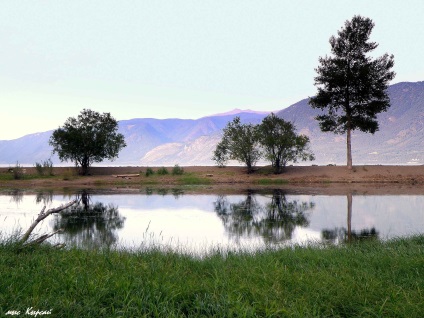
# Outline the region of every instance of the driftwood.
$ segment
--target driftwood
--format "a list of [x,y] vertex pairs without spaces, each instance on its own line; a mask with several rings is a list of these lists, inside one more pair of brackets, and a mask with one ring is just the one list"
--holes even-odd
[[138,177],[141,175],[139,174],[122,174],[120,175],[114,175],[115,178],[125,178]]
[[37,217],[22,237],[20,241],[23,245],[24,243],[29,244],[39,244],[43,242],[47,239],[56,234],[62,231],[62,229],[60,229],[50,234],[47,234],[43,235],[36,239],[30,242],[27,242],[32,232],[39,223],[50,215],[56,213],[57,213],[70,207],[78,202],[77,198],[74,200],[69,202],[56,208],[48,209],[50,210],[45,211],[46,207],[45,205]]

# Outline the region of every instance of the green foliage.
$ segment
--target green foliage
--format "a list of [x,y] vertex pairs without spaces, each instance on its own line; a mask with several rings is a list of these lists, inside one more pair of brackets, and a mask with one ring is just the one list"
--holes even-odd
[[43,166],[41,163],[36,162],[35,167],[38,175],[40,175],[40,176],[44,175],[44,171]]
[[24,313],[28,305],[40,310],[52,310],[51,317],[318,317],[424,317],[423,291],[424,281],[424,269],[422,265],[423,235],[415,238],[385,242],[371,241],[341,246],[296,247],[277,250],[271,249],[253,253],[240,251],[225,253],[217,249],[201,259],[194,256],[141,246],[133,251],[118,251],[111,249],[74,249],[59,250],[46,246],[36,246],[30,250],[22,250],[14,241],[0,241],[0,272],[4,273],[0,282],[0,316],[5,316],[8,310],[20,310]]
[[225,167],[227,160],[228,162],[227,148],[226,150],[227,145],[222,141],[221,142],[217,144],[215,151],[214,149],[214,154],[212,158],[216,163],[218,167],[222,168]]
[[314,157],[309,148],[309,137],[302,135],[297,135],[295,126],[290,122],[278,117],[272,113],[265,118],[264,118],[258,129],[259,133],[259,141],[264,150],[264,154],[267,159],[271,161],[275,173],[281,173],[283,168],[289,162],[297,163],[299,159],[300,161],[314,160]]
[[77,118],[69,117],[63,126],[54,131],[48,143],[53,147],[53,153],[58,153],[60,160],[65,161],[69,160],[80,166],[82,174],[86,175],[91,164],[95,162],[100,162],[106,159],[112,160],[116,158],[120,150],[126,146],[123,134],[117,133],[118,127],[118,122],[108,113],[100,113],[87,109],[83,109]]
[[13,179],[18,180],[22,179],[24,178],[24,174],[25,172],[23,168],[22,168],[18,162],[17,162],[14,168],[8,169],[12,172],[13,178]]
[[179,180],[180,184],[187,185],[201,185],[210,184],[211,182],[211,180],[207,178],[198,176],[191,174],[184,174]]
[[388,83],[395,77],[395,73],[390,69],[394,66],[394,59],[393,55],[384,54],[383,56],[373,59],[365,54],[374,50],[379,45],[374,42],[369,42],[369,37],[374,26],[371,19],[358,16],[354,16],[351,21],[346,21],[344,27],[338,33],[338,37],[332,36],[330,41],[332,56],[318,59],[320,64],[316,70],[315,84],[318,88],[317,96],[310,98],[309,102],[312,107],[325,110],[326,114],[316,116],[322,131],[331,131],[335,133],[347,133],[348,168],[352,168],[351,147],[351,131],[356,130],[372,133],[378,130],[377,114],[386,111],[391,104],[387,93]]
[[52,176],[53,174],[53,163],[50,158],[48,159],[41,162],[42,163],[37,162],[35,163],[35,167],[38,175],[42,176],[46,175],[48,176]]
[[282,169],[289,162],[295,162],[315,159],[309,148],[309,137],[302,135],[296,135],[294,126],[291,122],[287,122],[272,113],[264,119],[260,125],[245,124],[241,124],[238,116],[224,128],[222,140],[217,145],[212,158],[219,167],[223,167],[229,159],[237,160],[246,164],[249,173],[253,171],[254,164],[263,156],[271,161],[275,173],[281,173]]
[[216,147],[212,160],[216,161],[219,166],[224,166],[228,160],[236,160],[245,164],[248,170],[248,173],[252,172],[254,166],[261,156],[261,153],[259,148],[257,126],[250,124],[241,124],[240,117],[236,116],[231,123],[230,121],[223,130],[223,137]]
[[149,168],[146,169],[145,176],[148,177],[154,174],[154,173],[153,169],[149,167]]
[[168,175],[169,173],[169,172],[166,167],[162,167],[158,169],[157,172],[158,175]]
[[172,171],[172,175],[182,175],[184,173],[184,169],[177,164],[173,167]]

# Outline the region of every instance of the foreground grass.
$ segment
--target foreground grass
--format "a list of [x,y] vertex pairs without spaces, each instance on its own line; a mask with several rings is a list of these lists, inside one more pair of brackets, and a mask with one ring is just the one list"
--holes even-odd
[[12,242],[0,243],[0,315],[4,316],[10,310],[18,310],[23,315],[28,306],[38,310],[51,310],[51,317],[284,317],[424,317],[424,235],[414,238],[397,240],[384,243],[370,242],[340,247],[313,248],[307,247],[253,253],[231,253],[224,257],[217,252],[203,259],[174,253],[155,250],[134,252],[99,250],[91,251],[74,249],[58,250],[48,247],[42,247],[22,249]]

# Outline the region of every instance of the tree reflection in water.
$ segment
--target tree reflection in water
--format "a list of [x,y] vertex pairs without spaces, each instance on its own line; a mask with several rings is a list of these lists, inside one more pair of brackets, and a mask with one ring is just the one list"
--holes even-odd
[[53,230],[63,229],[61,236],[66,244],[73,245],[84,248],[97,247],[109,247],[114,244],[117,240],[116,230],[122,228],[125,221],[125,217],[121,216],[118,210],[118,207],[111,204],[105,205],[100,202],[90,203],[90,198],[88,193],[85,192],[81,193],[81,199],[77,205],[65,210],[54,219]]
[[12,202],[16,203],[18,206],[23,200],[24,192],[23,190],[15,189],[13,190],[12,190],[7,193],[10,197]]
[[53,190],[50,190],[46,191],[40,191],[36,193],[36,197],[35,200],[37,204],[42,203],[43,205],[47,205],[51,203],[53,199]]
[[227,232],[238,241],[241,237],[262,237],[266,244],[278,243],[291,239],[296,226],[307,227],[309,223],[307,211],[313,209],[315,203],[311,202],[299,202],[295,200],[288,201],[282,190],[274,190],[270,202],[263,205],[259,203],[255,195],[252,191],[248,191],[245,199],[238,203],[229,203],[225,196],[220,196],[214,203],[214,207],[215,211],[221,219]]
[[379,239],[379,232],[373,227],[370,229],[363,229],[359,231],[353,231],[349,232],[346,228],[342,227],[343,228],[336,228],[331,230],[327,229],[322,230],[322,238],[328,242],[336,243],[343,242],[362,241],[360,240]]
[[347,229],[343,227],[341,228],[330,229],[326,229],[322,230],[322,238],[328,242],[336,243],[343,242],[348,242],[373,239],[378,239],[380,233],[373,227],[370,229],[363,229],[358,232],[352,230],[352,211],[353,199],[352,192],[350,192],[346,195],[347,201]]

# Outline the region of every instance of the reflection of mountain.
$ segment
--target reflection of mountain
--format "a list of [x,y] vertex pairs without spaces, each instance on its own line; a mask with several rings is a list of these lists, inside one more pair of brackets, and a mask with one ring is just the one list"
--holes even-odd
[[215,211],[221,219],[227,232],[233,237],[238,239],[244,236],[249,237],[261,236],[266,243],[276,243],[285,241],[291,239],[296,226],[305,227],[309,225],[308,217],[306,211],[313,209],[314,203],[299,202],[295,200],[289,202],[281,190],[274,190],[270,202],[262,206],[256,199],[255,195],[250,191],[246,196],[246,198],[238,203],[229,203],[224,196],[219,196],[214,203]]
[[66,244],[73,245],[80,247],[100,247],[107,246],[109,247],[117,241],[117,237],[115,231],[122,228],[124,224],[125,218],[120,215],[117,207],[111,204],[105,206],[102,202],[97,202],[93,204],[89,203],[88,195],[83,194],[82,199],[79,204],[68,209],[62,212],[55,218],[53,228],[54,230],[63,229],[61,236]]

